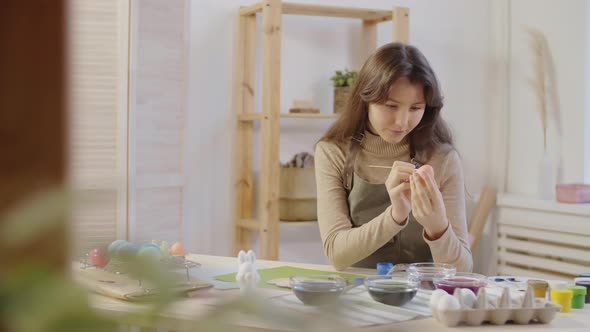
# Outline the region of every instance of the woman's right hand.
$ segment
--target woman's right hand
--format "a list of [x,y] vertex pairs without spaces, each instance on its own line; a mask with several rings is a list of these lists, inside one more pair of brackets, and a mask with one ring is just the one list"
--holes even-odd
[[410,163],[398,161],[395,161],[392,167],[388,177],[385,182],[385,185],[389,195],[392,207],[391,211],[393,219],[399,224],[403,224],[411,211],[411,203],[410,196],[411,198],[409,178],[415,171],[415,166]]

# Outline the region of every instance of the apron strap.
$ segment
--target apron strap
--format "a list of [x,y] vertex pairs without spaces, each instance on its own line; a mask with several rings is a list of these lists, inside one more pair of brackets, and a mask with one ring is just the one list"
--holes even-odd
[[365,136],[363,132],[358,131],[352,136],[349,148],[348,154],[347,154],[344,166],[343,182],[346,190],[350,191],[352,187],[352,182],[354,169],[354,165],[357,155],[361,148],[360,144]]

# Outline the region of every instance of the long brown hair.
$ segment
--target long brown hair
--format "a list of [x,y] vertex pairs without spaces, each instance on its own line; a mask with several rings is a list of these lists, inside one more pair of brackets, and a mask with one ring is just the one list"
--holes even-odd
[[390,43],[381,47],[367,59],[360,71],[349,100],[346,109],[320,140],[338,143],[348,143],[354,134],[365,129],[368,121],[368,107],[370,103],[383,104],[388,98],[390,88],[399,78],[406,77],[413,83],[418,83],[423,86],[426,106],[424,114],[419,124],[408,135],[409,141],[415,150],[417,159],[424,162],[428,160],[437,149],[447,144],[452,146],[453,140],[449,128],[440,116],[440,112],[443,106],[443,99],[437,78],[426,58],[416,47],[399,43]]

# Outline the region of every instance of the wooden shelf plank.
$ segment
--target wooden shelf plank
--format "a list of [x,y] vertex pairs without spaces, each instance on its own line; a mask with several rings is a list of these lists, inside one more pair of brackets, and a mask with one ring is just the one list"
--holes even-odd
[[[280,116],[281,118],[312,119],[333,119],[337,118],[340,114],[331,114],[311,113],[307,114],[303,113],[281,113]],[[245,113],[237,115],[240,121],[254,121],[261,120],[263,117],[262,113]]]
[[281,113],[281,118],[306,118],[315,119],[313,118],[320,119],[328,119],[337,118],[339,114],[331,114],[311,113]]
[[[379,22],[388,21],[392,19],[392,10],[349,7],[330,6],[284,2],[282,5],[282,14],[329,17],[350,18]],[[253,15],[262,12],[263,3],[257,3],[253,5],[240,7],[240,15]]]
[[284,2],[283,5],[283,14],[330,17],[353,18],[371,21],[386,21],[392,19],[392,11],[390,10],[369,9],[365,8],[345,7],[330,6]]

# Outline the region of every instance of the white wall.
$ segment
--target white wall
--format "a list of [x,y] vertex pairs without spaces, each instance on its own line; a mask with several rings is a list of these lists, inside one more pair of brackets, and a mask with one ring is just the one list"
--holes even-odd
[[[590,76],[588,66],[590,53],[588,49],[590,16],[589,1],[585,0],[554,1],[550,0],[514,0],[509,2],[511,14],[510,45],[510,108],[510,147],[507,191],[518,194],[533,195],[537,194],[537,184],[539,177],[539,162],[543,152],[543,143],[540,119],[537,113],[538,105],[534,95],[528,84],[528,79],[533,77],[532,58],[529,41],[524,29],[528,27],[536,28],[545,34],[555,62],[561,107],[562,139],[557,135],[555,129],[551,128],[548,140],[549,148],[557,164],[560,152],[563,160],[563,171],[562,182],[583,182],[585,176],[584,168],[590,169],[590,138],[587,133],[590,129],[588,115],[590,105],[589,88]],[[586,174],[586,182],[590,176]]]
[[[189,185],[186,190],[187,215],[185,221],[186,240],[190,250],[203,253],[230,254],[232,241],[233,195],[232,176],[233,114],[231,96],[239,6],[255,2],[234,0],[218,1],[209,0],[191,2],[190,52],[186,152]],[[488,41],[489,37],[489,0],[403,1],[370,0],[364,1],[340,0],[308,1],[301,0],[297,2],[388,9],[396,5],[410,6],[411,41],[423,51],[439,76],[445,96],[445,106],[443,113],[455,132],[457,146],[463,158],[467,187],[475,195],[488,180],[488,148],[487,121],[490,97],[488,93],[489,59]],[[283,16],[281,92],[281,111],[286,112],[294,99],[312,99],[322,112],[331,113],[332,93],[329,78],[335,69],[355,66],[358,62],[357,56],[351,49],[360,36],[360,22],[352,20],[294,16]],[[283,119],[280,160],[287,161],[295,152],[312,151],[313,144],[328,127],[331,120],[303,120]],[[384,44],[390,40],[392,23],[383,23],[379,28],[378,44]],[[259,99],[260,82],[258,79],[256,92]],[[260,100],[255,106],[260,110]]]
[[[585,102],[586,102],[585,119],[585,128],[586,126],[584,142],[585,146],[585,176],[584,183],[590,183],[590,61],[587,61],[585,65],[586,85],[585,89],[586,93]],[[586,44],[585,50],[587,57],[590,56],[590,1],[586,1],[586,18],[585,37],[586,35],[585,46]]]

